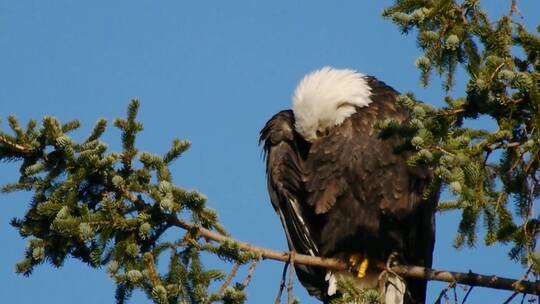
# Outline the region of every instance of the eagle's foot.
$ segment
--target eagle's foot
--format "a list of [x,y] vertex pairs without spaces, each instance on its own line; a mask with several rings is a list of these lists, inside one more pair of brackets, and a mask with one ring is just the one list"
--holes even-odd
[[357,278],[360,279],[364,278],[369,265],[369,259],[367,258],[363,258],[362,255],[356,254],[358,255],[351,255],[349,259],[349,263],[351,264],[351,268],[355,269]]
[[366,258],[364,258],[360,264],[358,268],[357,277],[360,279],[364,278],[366,274],[367,269],[369,265],[369,260]]
[[357,265],[359,260],[361,259],[361,255],[351,255],[349,258],[349,262],[352,267],[355,267]]

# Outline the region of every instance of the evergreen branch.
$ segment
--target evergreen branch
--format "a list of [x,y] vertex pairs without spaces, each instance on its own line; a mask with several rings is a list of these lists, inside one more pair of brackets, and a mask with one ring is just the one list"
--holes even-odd
[[438,151],[451,156],[455,156],[454,154],[446,150],[439,146],[435,146],[434,148]]
[[[466,273],[449,271],[432,269],[420,266],[404,265],[390,266],[390,270],[403,277],[411,278],[420,280],[437,281],[504,290],[516,291],[520,293],[533,294],[540,294],[540,283],[536,283],[531,281],[519,280],[491,275],[486,275],[470,272]],[[204,228],[193,225],[178,219],[171,215],[168,220],[175,226],[188,230],[197,229],[199,234],[206,239],[218,242],[232,242],[237,243],[240,250],[257,254],[263,258],[288,263],[290,260],[290,253],[277,251],[245,243]],[[308,266],[319,267],[336,270],[348,270],[349,266],[345,263],[339,260],[330,258],[324,258],[294,253],[294,263]],[[382,264],[377,266],[383,268]]]
[[289,264],[287,261],[284,265],[281,278],[279,287],[278,292],[275,299],[274,304],[281,304],[281,299],[283,291],[285,287],[286,278],[287,270],[289,266]]
[[[397,100],[411,111],[411,124],[415,130],[412,134],[400,133],[396,126],[381,128],[385,131],[392,130],[394,134],[404,135],[418,153],[409,159],[409,165],[429,165],[441,180],[441,186],[449,188],[455,200],[443,207],[462,210],[462,214],[455,243],[455,247],[474,246],[478,239],[476,230],[483,215],[485,224],[485,243],[489,245],[513,243],[510,255],[515,261],[521,261],[524,268],[534,262],[533,272],[538,275],[540,260],[534,249],[540,234],[537,224],[538,219],[531,219],[529,215],[534,206],[532,202],[540,198],[539,188],[535,179],[540,171],[538,133],[540,123],[538,107],[539,95],[539,67],[537,63],[539,56],[540,38],[514,17],[520,17],[517,0],[508,0],[509,11],[492,22],[478,1],[459,1],[455,0],[433,1],[398,0],[383,12],[383,16],[390,19],[404,33],[415,33],[422,55],[416,61],[423,85],[427,85],[429,76],[433,71],[442,76],[446,91],[452,86],[453,78],[458,66],[462,66],[466,73],[467,87],[460,98],[445,97],[447,108],[432,107],[415,99],[411,93],[401,97]],[[481,130],[475,126],[465,128],[464,123],[469,119],[476,119],[481,116],[488,117],[498,127],[496,131]],[[511,204],[517,211],[518,218],[512,216]],[[486,203],[493,201],[498,197],[496,204]],[[497,150],[503,154],[492,153]]]
[[224,293],[226,289],[230,284],[236,275],[240,267],[240,265],[239,263],[235,263],[232,268],[218,292],[218,293],[221,297]]
[[448,110],[445,112],[444,113],[445,116],[453,116],[458,114],[465,113],[465,109],[461,108],[457,108],[459,109],[454,109]]
[[509,11],[508,16],[511,17],[515,14],[523,18],[523,17],[517,5],[517,0],[511,0],[510,10]]
[[508,278],[479,274],[471,272],[467,273],[437,270],[416,266],[399,265],[397,266],[392,266],[391,269],[400,275],[404,277],[412,278],[422,280],[448,282],[454,282],[465,285],[490,288],[504,290],[512,290],[535,295],[540,293],[540,284],[529,281],[525,281]]
[[157,272],[155,268],[155,262],[151,253],[145,253],[143,258],[148,271],[151,283],[154,288],[161,284],[158,277]]
[[502,67],[504,67],[506,63],[504,62],[503,62],[499,64],[492,73],[490,77],[489,78],[490,83],[492,81],[493,81],[496,76]]
[[28,148],[24,146],[11,141],[9,139],[2,135],[0,135],[0,143],[1,143],[9,148],[15,152],[25,155],[27,155],[31,153],[31,150]]
[[293,282],[294,264],[295,254],[294,252],[290,252],[289,257],[290,257],[289,266],[288,282],[287,291],[287,304],[291,304],[294,302],[293,297]]
[[511,303],[512,300],[517,296],[519,292],[516,291],[512,293],[511,296],[506,299],[503,303],[503,304],[507,304]]
[[84,142],[86,143],[99,139],[99,137],[103,134],[106,129],[107,125],[107,121],[104,119],[100,119],[96,124],[91,134]]
[[247,287],[250,283],[257,265],[257,261],[253,260],[255,261],[252,261],[249,267],[246,277],[242,283],[243,289],[247,288]]
[[466,301],[474,288],[474,286],[472,286],[469,288],[468,289],[461,303],[461,304],[465,304],[466,302]]
[[457,288],[457,284],[454,284],[453,288],[452,288],[454,300],[454,304],[458,304],[458,298],[456,288]]

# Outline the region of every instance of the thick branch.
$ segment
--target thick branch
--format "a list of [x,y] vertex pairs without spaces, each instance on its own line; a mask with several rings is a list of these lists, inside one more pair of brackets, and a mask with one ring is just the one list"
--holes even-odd
[[[436,270],[418,266],[400,265],[393,266],[390,270],[404,277],[432,281],[438,281],[498,289],[515,291],[528,294],[540,294],[540,283],[522,280],[477,274],[472,272],[466,273]],[[244,243],[210,230],[187,223],[172,216],[169,219],[172,225],[185,229],[198,229],[201,236],[209,240],[220,242],[228,241],[237,243],[241,250],[260,254],[262,258],[285,262],[289,262],[289,253],[277,251]],[[295,263],[299,264],[336,270],[347,270],[349,266],[345,263],[335,259],[316,257],[295,253],[294,258]]]
[[452,282],[472,286],[486,287],[495,289],[516,291],[528,294],[540,294],[540,283],[495,276],[484,275],[471,272],[465,273],[447,271],[443,271],[416,266],[411,266],[399,265],[391,268],[391,270],[404,277],[433,281]]

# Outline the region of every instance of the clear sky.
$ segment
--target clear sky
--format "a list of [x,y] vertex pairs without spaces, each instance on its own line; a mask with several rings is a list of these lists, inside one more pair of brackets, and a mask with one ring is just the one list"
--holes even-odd
[[[167,150],[173,138],[190,139],[194,147],[172,166],[175,182],[189,189],[196,189],[209,196],[209,206],[217,210],[224,225],[237,239],[278,250],[287,248],[281,226],[268,200],[261,152],[257,142],[259,130],[274,113],[290,107],[290,96],[299,79],[306,73],[326,65],[352,68],[377,77],[403,92],[410,91],[429,103],[441,104],[441,84],[435,81],[429,89],[421,89],[413,62],[419,55],[414,38],[402,36],[392,24],[380,17],[380,12],[394,1],[190,1],[96,0],[92,1],[52,0],[1,0],[0,8],[0,118],[14,113],[21,121],[51,115],[64,121],[79,118],[84,126],[77,134],[82,139],[100,117],[112,119],[123,115],[130,98],[139,97],[142,103],[139,118],[146,126],[137,143],[142,150],[161,153]],[[93,270],[71,259],[59,271],[43,264],[28,278],[15,275],[14,264],[22,258],[26,243],[8,223],[11,218],[22,216],[28,205],[29,194],[13,194],[0,196],[0,303],[112,303],[114,294],[114,285],[102,270]],[[459,271],[472,271],[515,277],[522,276],[522,269],[508,261],[505,248],[499,247],[455,250],[451,245],[456,229],[458,213],[439,215],[434,267]],[[250,303],[272,303],[277,291],[282,265],[267,260],[259,265],[248,291]],[[509,293],[478,289],[472,292],[468,303],[504,302]],[[540,1],[523,0],[517,2],[530,28],[539,23]],[[2,164],[0,183],[12,181],[18,176],[15,164]],[[104,138],[115,151],[119,149],[119,132],[111,129]],[[489,1],[493,12],[506,11],[510,1]],[[294,291],[302,303],[315,303],[298,284]],[[432,303],[444,285],[430,283],[429,296]],[[144,295],[137,292],[130,303],[148,303]],[[463,79],[459,78],[457,89],[463,88]]]

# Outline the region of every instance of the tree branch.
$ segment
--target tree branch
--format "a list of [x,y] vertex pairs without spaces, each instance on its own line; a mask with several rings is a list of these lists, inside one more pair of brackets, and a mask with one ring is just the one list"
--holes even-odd
[[222,297],[227,287],[229,286],[233,279],[236,275],[240,267],[240,265],[239,263],[235,263],[232,268],[230,272],[224,281],[224,282],[218,292],[218,293]]
[[30,149],[24,146],[11,141],[7,138],[1,135],[0,136],[0,142],[9,148],[13,151],[21,154],[26,155],[30,154]]
[[[392,266],[390,270],[401,276],[420,280],[437,281],[460,284],[504,290],[516,291],[520,293],[533,294],[540,294],[540,283],[522,280],[479,274],[471,272],[465,273],[458,272],[444,271],[417,266],[407,265]],[[172,225],[188,230],[197,228],[201,236],[209,240],[220,242],[228,241],[237,243],[241,250],[259,254],[264,259],[269,259],[284,262],[290,261],[290,254],[287,252],[282,252],[256,246],[236,240],[213,231],[182,221],[171,214],[168,219]],[[349,268],[347,264],[336,259],[316,257],[294,253],[294,263],[310,266],[319,267],[336,270],[346,270]]]

